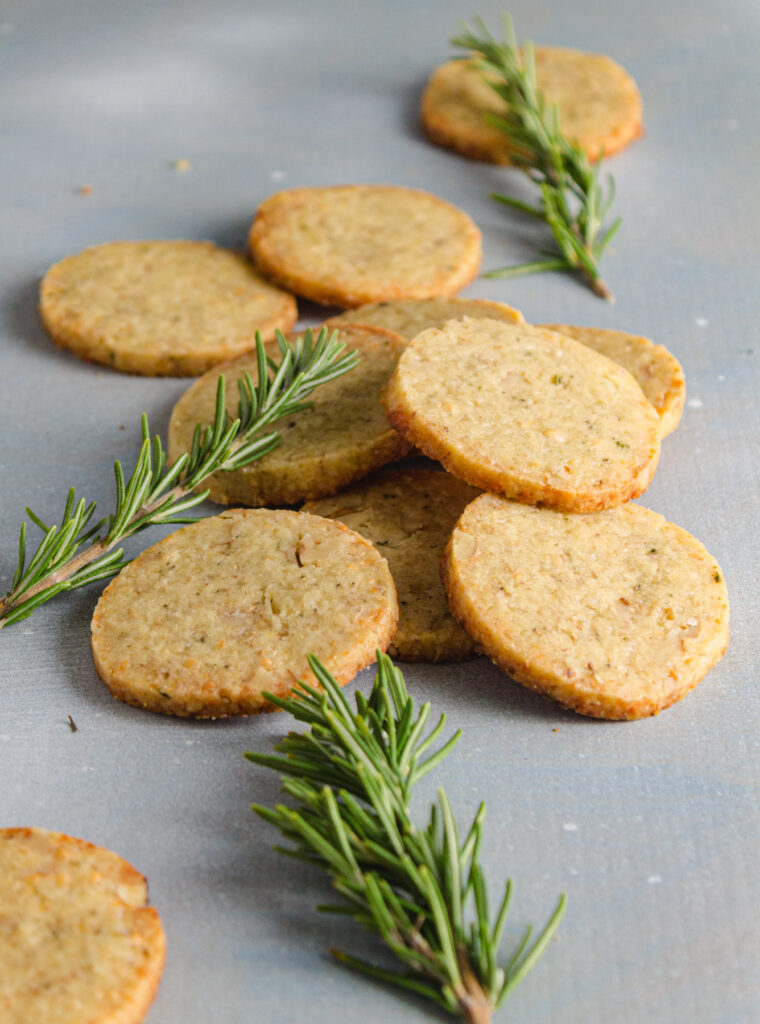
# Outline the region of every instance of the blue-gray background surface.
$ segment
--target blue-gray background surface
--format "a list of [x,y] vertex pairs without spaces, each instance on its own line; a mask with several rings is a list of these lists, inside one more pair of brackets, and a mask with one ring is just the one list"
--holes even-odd
[[[513,302],[531,320],[626,328],[668,345],[685,366],[689,399],[681,427],[663,446],[662,463],[643,502],[696,534],[723,565],[733,605],[729,653],[692,695],[654,719],[624,725],[584,720],[530,695],[482,660],[456,666],[410,666],[409,685],[465,731],[459,748],[438,773],[464,823],[482,797],[489,804],[485,864],[494,886],[509,873],[517,883],[510,937],[547,916],[560,890],[568,892],[568,915],[544,959],[512,998],[502,1018],[532,1024],[749,1024],[760,1021],[758,823],[758,574],[756,516],[760,446],[756,408],[760,359],[757,326],[760,16],[755,0],[600,3],[515,0],[512,9],[520,37],[612,54],[636,76],[644,96],[647,136],[612,161],[624,225],[603,266],[618,302],[607,306],[569,277],[550,275],[506,282],[478,280],[465,294]],[[486,196],[497,185],[530,195],[516,173],[467,161],[424,142],[416,122],[420,89],[432,68],[451,53],[446,41],[470,10],[453,2],[86,2],[3,1],[0,5],[0,205],[0,588],[10,580],[24,504],[54,519],[71,484],[109,508],[111,462],[135,459],[141,411],[161,433],[186,381],[141,379],[90,366],[52,347],[34,308],[39,277],[51,263],[90,244],[121,238],[190,237],[241,247],[256,204],[284,186],[386,181],[430,190],[466,208],[483,229],[486,269],[532,255],[539,240],[532,226],[505,215]],[[274,802],[277,780],[243,761],[246,748],[266,749],[287,724],[281,715],[205,724],[160,718],[116,703],[97,679],[89,653],[88,623],[97,594],[89,591],[58,600],[0,636],[0,825],[40,824],[110,846],[146,874],[169,936],[168,964],[149,1024],[428,1021],[436,1012],[340,970],[324,954],[330,944],[368,951],[373,947],[352,925],[310,910],[325,894],[320,878],[271,852],[274,836],[247,811],[250,801]],[[479,11],[496,27],[499,4],[482,0]],[[171,169],[177,158],[191,161],[187,174]]]

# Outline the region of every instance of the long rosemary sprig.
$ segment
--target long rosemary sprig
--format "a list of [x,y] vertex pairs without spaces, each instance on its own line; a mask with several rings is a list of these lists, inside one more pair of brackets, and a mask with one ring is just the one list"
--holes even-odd
[[279,363],[267,355],[259,332],[256,336],[258,381],[255,385],[248,373],[238,383],[239,400],[236,420],[231,420],[226,411],[224,375],[218,381],[214,421],[207,426],[196,424],[191,451],[180,456],[169,469],[166,465],[166,454],[158,435],[151,442],[147,416],[142,414],[142,446],[132,475],[127,480],[120,461],[115,461],[115,512],[91,526],[96,504],[77,499],[73,487],[68,493],[60,525],[48,525],[29,508],[25,509],[31,522],[43,531],[43,539],[27,562],[25,522],[20,527],[18,565],[8,593],[0,601],[0,629],[29,616],[35,608],[58,594],[116,575],[126,563],[121,542],[154,524],[179,524],[194,521],[185,514],[204,500],[208,491],[195,491],[212,472],[241,468],[271,452],[282,440],[276,431],[261,433],[276,420],[307,408],[313,389],[351,370],[358,361],[357,353],[342,354],[345,345],[323,328],[315,342],[310,329],[292,345],[278,331],[276,335],[281,357]]
[[557,249],[545,253],[545,258],[485,273],[487,277],[511,277],[539,271],[568,270],[578,272],[597,296],[611,300],[612,294],[600,276],[598,264],[602,254],[621,224],[619,217],[604,231],[603,226],[615,196],[614,179],[609,175],[606,195],[598,179],[598,171],[579,144],[561,134],[557,105],[548,105],[537,86],[534,50],[531,41],[518,50],[511,16],[504,15],[504,41],[497,41],[480,18],[472,30],[468,26],[451,42],[473,54],[488,83],[506,104],[504,114],[487,114],[489,123],[503,131],[511,144],[510,159],[540,188],[540,203],[535,206],[503,194],[493,193],[492,198],[504,205],[544,221],[554,236]]
[[310,726],[308,733],[291,732],[276,748],[283,756],[247,753],[249,761],[284,772],[283,790],[296,801],[296,809],[281,804],[272,809],[254,804],[253,810],[296,845],[281,852],[324,866],[345,903],[318,909],[350,915],[381,937],[403,966],[401,971],[387,970],[333,949],[333,955],[341,962],[364,973],[421,995],[472,1024],[487,1024],[493,1012],[535,964],[558,926],[566,903],[563,894],[540,935],[531,943],[532,930],[528,927],[505,967],[498,966],[497,955],[513,889],[509,880],[494,918],[490,915],[486,883],[479,861],[485,807],[482,803],[464,840],[460,840],[449,800],[441,789],[426,826],[418,831],[410,816],[412,786],[445,758],[459,739],[458,731],[433,753],[429,750],[444,730],[445,716],[424,736],[431,708],[425,703],[417,715],[401,674],[388,657],[378,653],[378,670],[369,699],[356,692],[356,712],[318,658],[308,658],[322,691],[300,682],[291,697],[267,696],[270,701]]

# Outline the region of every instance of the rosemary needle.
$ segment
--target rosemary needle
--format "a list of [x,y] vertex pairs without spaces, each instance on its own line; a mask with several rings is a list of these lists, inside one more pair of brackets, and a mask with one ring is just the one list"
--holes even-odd
[[544,258],[485,273],[485,277],[512,277],[540,271],[567,270],[579,273],[596,295],[612,301],[612,294],[600,276],[598,264],[602,254],[622,223],[619,217],[605,230],[603,226],[615,196],[614,179],[609,175],[606,194],[599,182],[597,169],[577,142],[564,136],[560,129],[558,107],[547,104],[537,85],[534,50],[531,41],[518,49],[511,17],[504,15],[504,41],[496,41],[481,18],[476,20],[475,30],[466,26],[451,44],[468,50],[490,85],[506,105],[502,115],[486,114],[490,124],[504,132],[511,143],[511,162],[525,173],[540,189],[540,201],[535,206],[503,194],[493,193],[492,198],[501,204],[543,221],[551,230],[557,248],[546,253]]
[[158,435],[151,442],[147,417],[143,413],[141,449],[132,475],[126,480],[120,461],[114,462],[115,512],[92,525],[96,504],[77,498],[73,487],[68,493],[60,525],[48,525],[29,508],[25,509],[30,520],[44,534],[34,554],[28,560],[26,549],[27,523],[20,525],[18,564],[9,592],[0,601],[0,629],[31,615],[35,608],[57,595],[115,575],[127,564],[121,544],[128,537],[155,524],[180,524],[194,521],[185,514],[204,500],[208,491],[195,491],[212,472],[238,469],[271,452],[281,441],[280,435],[269,427],[280,417],[293,415],[309,406],[308,398],[317,387],[351,370],[359,362],[357,353],[343,354],[344,344],[323,328],[315,341],[311,330],[292,345],[278,331],[276,335],[281,357],[279,363],[268,356],[259,332],[256,336],[258,380],[255,385],[248,373],[238,383],[239,397],[237,419],[231,420],[226,411],[224,375],[218,381],[214,420],[209,426],[196,425],[191,451],[180,456],[169,469],[166,465],[166,454]]
[[253,810],[295,845],[280,851],[326,868],[343,903],[319,907],[322,911],[346,914],[379,935],[403,966],[400,972],[375,966],[344,952],[331,950],[338,961],[367,975],[411,991],[472,1024],[488,1024],[494,1011],[532,968],[559,925],[566,902],[563,894],[539,936],[531,943],[532,928],[527,929],[504,968],[496,961],[513,888],[508,880],[496,914],[491,917],[485,878],[479,862],[485,808],[482,803],[464,840],[460,840],[450,801],[440,788],[427,825],[418,830],[409,814],[412,786],[449,755],[460,736],[458,731],[432,753],[430,749],[444,730],[445,716],[425,735],[431,707],[424,703],[417,714],[402,675],[387,656],[378,653],[378,669],[369,699],[357,691],[355,712],[331,675],[313,655],[308,660],[322,690],[299,683],[290,698],[266,695],[269,701],[310,726],[308,733],[290,732],[276,748],[283,756],[249,753],[245,756],[254,763],[284,772],[283,789],[297,805],[268,808],[254,804]]

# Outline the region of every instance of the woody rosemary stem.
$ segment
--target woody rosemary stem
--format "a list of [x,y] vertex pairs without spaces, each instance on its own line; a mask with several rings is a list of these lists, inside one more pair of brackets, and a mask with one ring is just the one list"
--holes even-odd
[[462,1017],[469,1024],[491,1024],[493,1013],[493,1006],[483,990],[469,965],[463,963],[462,967],[463,979],[465,986],[461,991],[456,993]]

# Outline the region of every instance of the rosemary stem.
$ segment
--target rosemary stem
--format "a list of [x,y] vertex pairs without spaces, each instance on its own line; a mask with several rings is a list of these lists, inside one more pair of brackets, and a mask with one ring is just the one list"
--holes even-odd
[[491,1024],[492,1018],[492,1008],[490,1004],[480,1002],[468,997],[467,1002],[460,1002],[460,1005],[463,1018],[468,1024]]
[[606,284],[601,278],[593,276],[584,270],[582,276],[592,291],[599,297],[614,304],[615,299],[613,294]]
[[553,236],[557,252],[549,259],[535,260],[484,275],[505,277],[550,270],[567,270],[575,272],[594,294],[612,302],[612,293],[599,275],[598,266],[602,253],[619,226],[620,218],[604,233],[603,222],[614,198],[614,180],[609,176],[606,189],[599,183],[598,172],[577,140],[568,138],[562,133],[558,108],[547,103],[538,86],[533,46],[529,42],[520,50],[517,46],[511,18],[506,15],[504,40],[500,42],[490,33],[482,19],[477,19],[474,30],[467,28],[451,42],[465,50],[504,105],[503,114],[484,114],[486,122],[504,133],[509,144],[511,163],[525,174],[541,191],[540,201],[535,207],[513,197],[496,194],[492,197],[502,204],[544,221]]
[[116,512],[88,528],[96,504],[76,499],[73,487],[69,492],[60,526],[49,526],[27,508],[29,519],[43,531],[43,537],[27,565],[25,523],[20,528],[18,566],[8,593],[0,599],[0,629],[29,616],[35,608],[58,594],[117,574],[126,563],[120,546],[126,539],[150,526],[190,522],[185,513],[204,500],[208,492],[197,492],[207,477],[216,472],[241,468],[273,450],[281,439],[271,425],[282,416],[293,415],[309,407],[308,398],[317,387],[351,370],[359,359],[355,353],[342,355],[344,346],[336,332],[330,336],[324,327],[315,342],[311,329],[292,345],[277,331],[277,341],[281,357],[279,364],[269,356],[259,333],[255,336],[259,379],[255,386],[247,373],[239,383],[238,417],[232,421],[227,412],[224,374],[219,376],[214,419],[209,426],[197,424],[191,452],[180,456],[168,470],[166,454],[158,436],[151,443],[146,415],[142,419],[142,446],[134,470],[127,481],[120,462],[115,462]]
[[[117,538],[111,540],[107,537],[98,539],[88,548],[76,555],[63,565],[23,592],[24,601],[30,600],[43,591],[70,579],[88,565],[115,548],[126,536],[122,532]],[[126,524],[125,532],[140,519],[148,517],[168,501],[173,502],[190,494],[190,489],[177,485],[151,503],[140,506]],[[0,628],[4,626],[3,616],[13,609],[17,603],[13,599],[14,595],[10,594],[0,600]],[[238,442],[233,450],[237,450],[243,442]]]
[[[43,591],[68,580],[84,568],[116,546],[118,540],[110,543],[103,539],[97,541],[89,548],[75,556],[62,566],[45,577],[23,593],[23,600],[27,601],[33,598]],[[15,608],[18,602],[13,600],[14,595],[10,594],[0,599],[0,630],[5,624],[3,617]]]
[[[347,905],[320,908],[346,913],[382,939],[401,965],[399,970],[387,969],[337,950],[330,950],[338,961],[357,972],[421,996],[469,1024],[490,1024],[494,1010],[531,969],[557,928],[564,909],[564,897],[537,940],[531,944],[528,928],[504,969],[498,967],[498,951],[512,887],[509,881],[494,922],[489,914],[486,883],[478,859],[484,807],[479,808],[463,844],[459,839],[450,801],[442,789],[431,808],[427,826],[418,828],[412,820],[408,790],[421,775],[417,766],[421,753],[437,740],[445,718],[425,736],[429,705],[416,711],[401,674],[388,657],[378,652],[378,671],[369,698],[356,691],[356,714],[348,712],[346,698],[320,662],[311,654],[307,660],[325,693],[299,683],[288,697],[263,696],[301,721],[310,722],[314,744],[292,731],[275,748],[283,757],[251,752],[245,756],[253,763],[287,772],[284,788],[298,808],[253,806],[253,810],[296,845],[281,851],[323,865]],[[457,732],[427,760],[438,763],[451,751]],[[406,750],[399,759],[399,745]]]
[[461,1014],[466,1024],[491,1024],[493,1012],[493,1004],[481,987],[466,957],[460,964],[463,980],[463,988],[456,992]]

